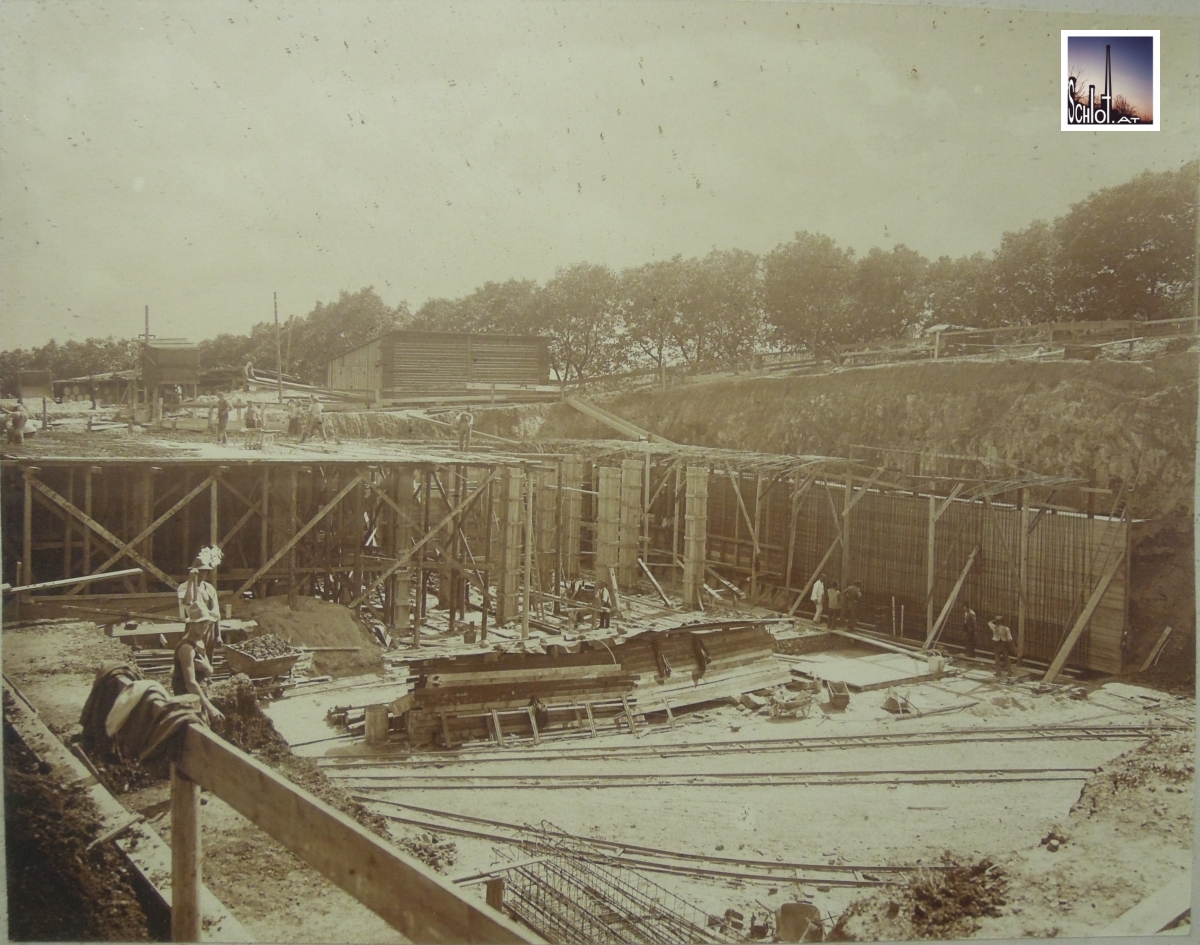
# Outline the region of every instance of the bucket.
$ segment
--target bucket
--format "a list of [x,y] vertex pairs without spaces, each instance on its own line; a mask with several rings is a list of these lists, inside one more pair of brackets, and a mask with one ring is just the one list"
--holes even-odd
[[232,605],[228,603],[223,605],[223,613],[224,619],[228,620],[232,618]]
[[933,675],[940,673],[944,670],[945,664],[943,657],[940,654],[934,653],[929,655],[927,662],[929,674]]
[[366,706],[365,715],[365,740],[368,745],[379,745],[387,742],[389,728],[389,706],[385,704]]

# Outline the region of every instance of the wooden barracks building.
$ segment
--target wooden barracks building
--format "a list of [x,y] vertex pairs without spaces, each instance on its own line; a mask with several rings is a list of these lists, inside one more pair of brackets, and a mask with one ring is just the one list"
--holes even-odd
[[330,389],[356,393],[377,401],[404,400],[433,395],[447,396],[543,388],[550,382],[549,339],[539,337],[415,330],[393,331],[341,354],[327,363],[326,384]]

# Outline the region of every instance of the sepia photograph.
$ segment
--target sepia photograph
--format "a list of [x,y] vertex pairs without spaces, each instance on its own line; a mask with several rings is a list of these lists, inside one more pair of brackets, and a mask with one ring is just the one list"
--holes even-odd
[[945,4],[816,0],[104,0],[0,0],[0,543],[2,580],[4,940],[645,945],[1190,936],[1195,853],[1197,408],[1200,359],[1200,14],[1188,0],[952,0]]

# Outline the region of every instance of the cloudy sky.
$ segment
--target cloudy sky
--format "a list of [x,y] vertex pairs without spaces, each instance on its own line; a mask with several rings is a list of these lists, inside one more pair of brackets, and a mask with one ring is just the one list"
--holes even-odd
[[[269,319],[275,289],[283,317],[371,284],[389,304],[465,294],[487,280],[552,277],[556,267],[587,261],[617,267],[733,246],[764,253],[802,229],[826,233],[859,251],[903,243],[931,257],[992,251],[1003,233],[1061,213],[1090,192],[1150,170],[1174,169],[1197,153],[1198,20],[1163,14],[1187,7],[1167,0],[1143,16],[927,6],[745,2],[404,3],[397,0],[231,0],[227,2],[4,2],[0,7],[0,316],[4,348],[99,334],[135,335],[149,303],[155,334],[197,339]],[[1162,132],[1135,134],[1059,131],[1061,28],[1159,28],[1162,32]]]

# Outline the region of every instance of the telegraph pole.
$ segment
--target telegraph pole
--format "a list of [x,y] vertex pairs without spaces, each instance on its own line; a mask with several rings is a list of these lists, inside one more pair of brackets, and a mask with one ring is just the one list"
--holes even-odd
[[284,401],[283,393],[282,370],[281,339],[281,331],[278,314],[277,292],[273,292],[274,312],[274,319],[276,331],[277,376],[278,388],[278,400],[281,405]]

